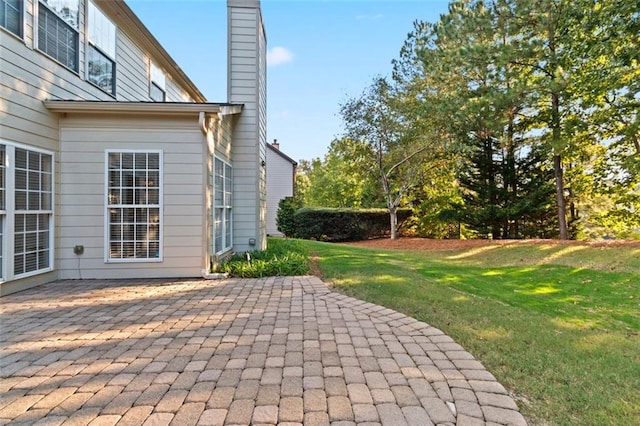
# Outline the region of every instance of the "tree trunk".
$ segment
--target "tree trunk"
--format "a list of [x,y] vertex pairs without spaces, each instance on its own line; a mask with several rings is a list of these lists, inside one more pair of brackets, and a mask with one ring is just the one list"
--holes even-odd
[[392,240],[396,239],[398,238],[397,231],[397,213],[396,209],[389,209],[390,217],[390,236]]
[[559,154],[554,154],[553,159],[556,188],[556,192],[558,215],[558,219],[560,239],[564,240],[568,240],[568,231],[566,217],[566,208],[564,194],[564,187],[562,163],[562,158]]

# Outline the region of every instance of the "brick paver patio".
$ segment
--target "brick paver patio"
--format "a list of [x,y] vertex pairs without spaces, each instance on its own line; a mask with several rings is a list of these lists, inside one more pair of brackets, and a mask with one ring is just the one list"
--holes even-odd
[[391,310],[335,293],[316,277],[278,277],[261,279],[193,280],[59,281],[0,299],[0,424],[85,425],[218,425],[278,424],[285,425],[433,425],[527,424],[503,386],[471,355],[441,331]]

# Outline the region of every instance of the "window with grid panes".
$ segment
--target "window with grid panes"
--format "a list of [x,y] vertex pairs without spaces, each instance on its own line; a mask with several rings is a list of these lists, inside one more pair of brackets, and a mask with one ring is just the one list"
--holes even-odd
[[52,155],[15,147],[15,154],[14,180],[15,186],[14,195],[15,205],[13,218],[14,224],[14,235],[13,272],[15,276],[48,269],[51,267],[51,225],[53,212],[52,201]]
[[23,14],[24,0],[0,0],[0,25],[17,36],[22,37],[23,35]]
[[79,68],[79,22],[78,18],[79,12],[79,0],[39,0],[38,11],[38,39],[37,43],[38,49],[70,69],[74,71],[78,72]]
[[214,165],[214,180],[213,184],[214,190],[214,216],[213,220],[214,224],[213,230],[214,246],[215,253],[219,254],[232,248],[232,168],[229,164],[218,158],[215,158]]
[[161,200],[162,196],[162,153],[158,151],[147,152],[134,151],[107,152],[107,255],[108,261],[162,260]]

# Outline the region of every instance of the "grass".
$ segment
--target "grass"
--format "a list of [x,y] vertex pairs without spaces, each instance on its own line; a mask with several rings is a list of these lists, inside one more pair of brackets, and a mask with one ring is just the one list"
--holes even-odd
[[423,251],[385,251],[342,245],[305,241],[302,246],[316,257],[324,278],[340,292],[397,310],[442,329],[476,357],[509,389],[531,424],[574,425],[615,425],[640,424],[640,249],[636,247],[601,247],[517,244],[458,250]]

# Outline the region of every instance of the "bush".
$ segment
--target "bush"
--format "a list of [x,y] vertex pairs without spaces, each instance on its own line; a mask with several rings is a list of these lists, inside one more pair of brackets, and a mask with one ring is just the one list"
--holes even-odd
[[295,236],[295,225],[294,214],[301,206],[299,201],[292,197],[286,197],[279,202],[276,220],[277,229],[287,237],[291,237]]
[[[385,209],[359,209],[333,208],[303,208],[296,211],[294,215],[295,229],[295,234],[297,238],[325,241],[355,241],[384,236],[390,234],[389,212]],[[397,214],[399,227],[412,214],[410,209],[399,209]]]
[[267,250],[261,251],[254,251],[235,255],[228,261],[221,265],[218,272],[227,273],[233,277],[248,278],[255,278],[271,276],[288,276],[305,275],[309,273],[310,269],[308,263],[308,252],[298,241],[280,238],[269,238]]

